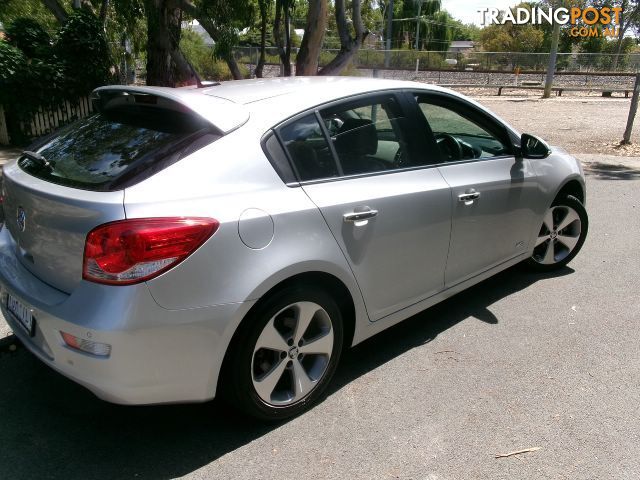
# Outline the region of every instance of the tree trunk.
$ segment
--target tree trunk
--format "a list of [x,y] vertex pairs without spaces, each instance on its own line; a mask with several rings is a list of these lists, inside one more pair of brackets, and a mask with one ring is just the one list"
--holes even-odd
[[[216,43],[220,38],[220,33],[211,19],[207,16],[194,4],[189,0],[167,0],[167,2],[171,7],[175,6],[181,9],[189,15],[197,20],[199,23]],[[233,77],[236,80],[244,78],[232,53],[230,52],[222,55],[222,59],[226,62]]]
[[[291,53],[290,44],[289,18],[290,4],[289,0],[276,0],[275,9],[276,7],[274,26],[274,39],[277,46],[280,58],[283,65],[283,70],[284,76],[291,76],[291,72],[290,53]],[[284,12],[284,27],[282,24],[282,16]]]
[[197,83],[197,78],[179,49],[179,45],[181,25],[181,10],[177,8],[168,8],[164,0],[145,0],[145,8],[147,19],[148,40],[147,45],[147,76],[146,81],[147,85],[164,86],[172,87]]
[[266,59],[265,51],[266,47],[267,16],[268,12],[268,7],[267,0],[258,0],[260,12],[261,20],[261,29],[260,50],[260,54],[259,59],[256,66],[255,76],[262,79],[264,66]]
[[58,0],[43,0],[43,3],[48,10],[52,13],[58,22],[58,23],[63,24],[65,23],[68,17],[68,14],[65,9],[62,5]]
[[327,0],[309,0],[309,6],[306,24],[305,31],[297,57],[296,64],[296,75],[317,75],[318,71],[318,60],[322,45],[326,28],[328,7]]
[[234,80],[240,80],[244,78],[244,77],[235,59],[231,53],[230,53],[222,57],[226,63]]
[[369,33],[364,27],[361,14],[361,0],[352,0],[352,18],[354,29],[355,37],[351,37],[347,20],[345,8],[345,0],[335,0],[335,11],[337,27],[341,45],[340,51],[333,60],[320,71],[318,75],[337,75],[348,66],[354,56],[358,51]]
[[637,20],[638,15],[640,15],[640,4],[634,5],[630,11],[629,8],[629,3],[625,0],[621,6],[623,10],[620,13],[620,19],[618,36],[616,42],[616,52],[613,61],[611,70],[616,71],[621,53],[625,34],[631,24]]
[[110,0],[102,0],[101,6],[99,14],[99,18],[104,26],[107,16]]
[[618,29],[619,27],[618,36],[616,42],[616,51],[613,60],[611,68],[612,71],[616,71],[622,46],[624,34],[628,23],[625,18],[627,11],[627,0],[624,0],[621,5],[622,9],[619,15],[619,20]]

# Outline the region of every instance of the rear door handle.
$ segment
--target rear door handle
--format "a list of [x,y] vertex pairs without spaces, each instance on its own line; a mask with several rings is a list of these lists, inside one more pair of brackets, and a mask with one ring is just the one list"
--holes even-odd
[[367,220],[374,217],[378,214],[378,210],[373,209],[369,209],[361,212],[348,213],[343,215],[344,222],[358,222],[363,220]]
[[476,190],[471,189],[471,190],[465,193],[458,196],[458,198],[460,202],[464,202],[465,204],[469,204],[480,197],[480,192],[474,191]]

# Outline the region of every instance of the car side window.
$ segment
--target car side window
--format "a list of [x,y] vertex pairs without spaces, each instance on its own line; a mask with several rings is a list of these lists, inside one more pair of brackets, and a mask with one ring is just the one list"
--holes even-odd
[[401,124],[403,120],[400,109],[395,100],[390,99],[382,101],[370,101],[349,106],[334,107],[321,112],[322,118],[332,140],[340,164],[345,175],[361,174],[385,171],[410,166],[407,148],[402,133]]
[[300,181],[306,181],[336,177],[339,173],[333,155],[315,114],[309,114],[283,127],[279,131],[282,141],[288,152],[298,174]]
[[502,141],[493,133],[478,122],[450,108],[418,98],[418,104],[421,110],[430,126],[441,154],[444,159],[449,162],[463,160],[486,159],[509,154],[511,149],[506,143]]

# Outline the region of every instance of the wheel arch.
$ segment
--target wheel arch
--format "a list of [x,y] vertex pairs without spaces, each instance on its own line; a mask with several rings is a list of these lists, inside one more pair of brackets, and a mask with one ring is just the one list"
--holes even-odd
[[586,199],[585,190],[585,186],[583,181],[581,177],[574,177],[567,180],[559,189],[554,198],[554,202],[558,199],[568,195],[575,196],[584,206]]
[[241,334],[242,328],[250,322],[252,314],[256,311],[276,292],[295,285],[319,287],[330,293],[336,299],[343,317],[343,324],[344,332],[343,345],[346,349],[351,346],[354,338],[358,311],[357,299],[344,281],[334,274],[318,270],[313,270],[294,274],[276,283],[261,294],[256,302],[246,313],[236,327],[227,345],[217,382],[216,391],[220,392],[229,365],[230,353]]

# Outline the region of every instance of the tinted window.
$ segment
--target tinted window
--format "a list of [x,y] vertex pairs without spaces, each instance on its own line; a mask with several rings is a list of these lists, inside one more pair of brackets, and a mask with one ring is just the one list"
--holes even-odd
[[279,134],[293,161],[301,181],[306,181],[334,177],[339,174],[330,148],[325,138],[321,127],[314,114],[310,114],[280,129]]
[[348,108],[333,108],[322,112],[322,118],[332,138],[341,167],[346,175],[376,172],[411,166],[406,147],[401,131],[402,118],[398,107],[393,99],[388,101],[362,104]]
[[510,148],[486,128],[479,123],[449,108],[418,99],[418,103],[430,126],[442,155],[447,161],[490,158],[510,153]]
[[123,187],[122,182],[130,181],[138,174],[145,172],[149,175],[184,155],[220,137],[211,132],[208,124],[198,117],[181,112],[142,106],[128,106],[113,109],[88,117],[62,129],[36,150],[52,165],[48,167],[27,157],[22,157],[19,161],[20,167],[35,176],[58,184],[92,190],[110,190]]
[[289,161],[280,143],[274,134],[271,131],[263,140],[263,148],[271,164],[276,172],[285,183],[289,184],[297,182]]

